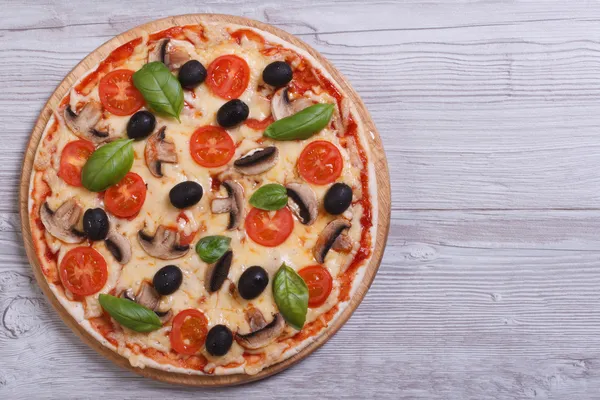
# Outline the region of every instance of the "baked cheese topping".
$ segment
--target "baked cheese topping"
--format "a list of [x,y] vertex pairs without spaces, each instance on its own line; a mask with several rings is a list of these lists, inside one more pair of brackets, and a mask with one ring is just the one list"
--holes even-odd
[[[313,85],[294,95],[310,104],[335,104],[332,121],[323,129],[304,140],[277,141],[264,136],[264,129],[254,129],[246,123],[224,128],[235,144],[234,156],[223,166],[207,168],[199,165],[190,152],[190,138],[199,127],[217,126],[217,112],[227,101],[204,83],[184,92],[184,105],[178,119],[154,112],[157,130],[163,128],[166,140],[173,143],[177,161],[161,163],[162,178],[154,176],[145,159],[147,140],[133,141],[134,161],[130,171],[140,176],[146,187],[146,197],[138,213],[128,218],[120,218],[107,211],[111,226],[131,244],[131,258],[124,264],[119,263],[104,240],[67,243],[56,237],[36,220],[44,203],[54,212],[72,198],[83,211],[97,208],[106,209],[105,195],[68,183],[61,176],[61,158],[66,145],[81,138],[65,123],[64,108],[68,106],[79,115],[88,103],[104,103],[97,83],[91,90],[79,91],[77,83],[51,118],[36,155],[31,200],[32,229],[44,271],[55,292],[72,311],[82,308],[85,325],[107,340],[106,344],[129,358],[133,366],[149,366],[192,373],[225,374],[235,372],[255,373],[290,356],[322,331],[347,301],[358,268],[362,267],[370,254],[371,203],[366,160],[367,154],[362,142],[363,128],[343,97],[337,98],[327,85]],[[173,293],[161,296],[155,310],[176,314],[194,308],[205,316],[208,330],[222,324],[235,334],[245,335],[258,329],[250,325],[249,310],[263,315],[263,325],[271,322],[280,313],[271,287],[276,274],[283,263],[296,271],[319,263],[333,278],[331,291],[320,304],[308,307],[304,327],[298,330],[288,323],[277,339],[259,348],[246,348],[240,340],[234,340],[225,354],[216,356],[203,347],[195,352],[196,363],[189,362],[190,354],[180,355],[172,345],[173,316],[152,332],[137,332],[109,318],[98,300],[100,293],[121,296],[125,293],[139,294],[144,285],[152,284],[155,274],[165,266],[176,265],[182,272],[181,284]],[[238,98],[248,106],[250,119],[262,121],[272,118],[272,101],[276,89],[263,81],[263,70],[274,61],[285,61],[295,70],[293,83],[302,84],[296,73],[303,64],[319,72],[313,59],[299,50],[260,31],[236,35],[242,26],[209,24],[197,35],[198,29],[191,29],[168,41],[171,51],[186,55],[186,60],[196,60],[208,68],[214,60],[225,55],[234,55],[246,61],[249,71],[247,86]],[[250,238],[243,222],[253,207],[247,201],[259,189],[268,184],[287,185],[291,183],[308,185],[318,200],[318,215],[312,225],[305,225],[295,216],[291,233],[282,243],[272,247],[263,246]],[[352,204],[338,216],[328,213],[322,205],[332,185],[307,182],[299,172],[298,161],[307,146],[324,142],[334,144],[344,164],[335,181],[349,186],[353,192]],[[90,246],[101,255],[107,266],[106,282],[100,290],[90,295],[80,296],[70,292],[60,271],[68,252],[82,246]],[[211,266],[200,258],[193,247],[202,238],[214,235],[229,237],[232,260],[226,279],[217,291],[211,292],[207,286]],[[191,237],[190,250],[181,257],[166,260],[151,256],[139,243],[138,231],[153,234],[162,226],[178,232],[178,237]],[[211,204],[216,199],[228,197],[225,181],[240,184],[244,194],[242,220],[236,229],[228,230],[230,213],[213,213]],[[232,163],[252,151],[274,145],[279,153],[275,165],[261,174],[244,175]],[[165,37],[149,35],[140,39],[128,57],[121,60],[116,70],[139,71],[147,62]],[[269,277],[268,286],[255,299],[245,300],[238,292],[239,277],[252,266],[261,266]],[[345,245],[333,246],[320,263],[314,257],[321,235],[331,222],[339,218],[350,227],[343,231]],[[193,181],[204,189],[200,202],[182,210],[172,206],[169,193],[176,184]],[[95,128],[109,133],[109,138],[94,147],[125,137],[131,115],[118,116],[103,108],[102,117]],[[322,71],[316,80],[336,87]],[[84,232],[81,217],[74,229]],[[356,124],[354,135],[348,134],[350,124]],[[171,69],[175,77],[180,67]],[[267,211],[272,218],[277,211]],[[43,196],[45,184],[49,189]]]

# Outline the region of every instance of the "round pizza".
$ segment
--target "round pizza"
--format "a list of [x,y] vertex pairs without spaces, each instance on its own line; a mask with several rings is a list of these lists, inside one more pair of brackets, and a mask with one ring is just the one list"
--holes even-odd
[[79,78],[53,110],[35,153],[29,193],[29,220],[35,252],[48,285],[61,304],[86,331],[105,346],[128,359],[133,367],[149,367],[181,373],[214,375],[253,374],[293,356],[324,333],[348,305],[372,256],[376,208],[376,191],[365,127],[350,99],[319,62],[307,52],[264,30],[222,22],[205,22],[144,33],[117,48]]

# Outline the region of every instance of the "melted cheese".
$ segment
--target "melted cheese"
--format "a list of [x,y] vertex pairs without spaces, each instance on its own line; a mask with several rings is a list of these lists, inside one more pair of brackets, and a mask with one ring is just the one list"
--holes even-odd
[[[234,231],[226,231],[228,214],[211,214],[210,201],[226,193],[211,193],[211,175],[218,175],[220,179],[234,179],[244,187],[246,215],[250,208],[247,200],[256,189],[267,183],[301,182],[295,167],[299,154],[310,141],[327,140],[336,144],[344,159],[344,167],[339,181],[347,183],[360,193],[359,168],[350,158],[357,157],[342,146],[336,132],[326,129],[306,141],[276,142],[264,139],[261,132],[243,125],[227,130],[238,147],[231,162],[220,168],[206,169],[195,163],[189,152],[189,138],[198,127],[215,124],[217,110],[227,101],[215,96],[204,84],[185,94],[186,106],[181,114],[181,122],[157,116],[157,129],[166,125],[166,136],[175,143],[178,160],[177,164],[163,164],[164,177],[158,179],[151,175],[144,161],[145,140],[134,142],[135,160],[131,171],[140,175],[147,184],[146,200],[139,214],[131,220],[113,218],[119,232],[128,238],[132,246],[132,259],[126,266],[118,265],[102,241],[93,243],[93,247],[103,255],[109,267],[109,279],[100,293],[117,292],[130,288],[136,292],[144,280],[150,281],[159,268],[174,263],[185,273],[180,290],[161,299],[161,309],[172,309],[175,314],[187,308],[196,308],[204,312],[211,326],[224,323],[234,332],[247,333],[251,330],[243,313],[250,305],[258,308],[268,321],[277,311],[270,286],[256,299],[249,301],[231,295],[230,286],[237,283],[241,274],[250,266],[260,265],[268,272],[271,280],[283,262],[297,270],[315,263],[312,250],[321,231],[333,218],[321,209],[317,221],[309,227],[296,222],[291,236],[279,247],[269,248],[258,245],[245,235],[243,227]],[[226,235],[232,239],[233,260],[228,279],[217,293],[208,293],[205,288],[206,264],[200,260],[192,248],[183,258],[167,261],[156,259],[146,254],[137,241],[137,232],[142,229],[152,234],[159,225],[178,226],[185,232],[200,231],[193,242],[206,235]],[[216,57],[232,53],[246,60],[251,72],[248,88],[240,97],[250,108],[250,117],[262,120],[270,115],[270,101],[256,90],[264,67],[276,58],[262,56],[254,42],[243,38],[241,45],[226,39],[225,26],[211,26],[210,37],[220,38],[209,45],[196,47],[185,41],[172,41],[175,45],[184,48],[192,57],[207,67]],[[35,161],[41,168],[51,163],[42,176],[52,189],[52,194],[47,200],[52,209],[56,208],[73,196],[84,209],[104,206],[100,195],[66,184],[57,175],[62,149],[68,142],[77,139],[58,115],[59,129],[52,143],[56,150],[48,161],[49,145],[40,146]],[[252,149],[274,144],[279,150],[279,160],[275,167],[263,174],[244,177],[231,168],[232,161]],[[181,212],[170,204],[168,194],[173,185],[186,180],[195,181],[204,187],[204,195],[197,205],[185,211],[189,223],[177,218]],[[123,337],[130,343],[169,352],[169,325],[146,335],[125,329]],[[244,363],[243,350],[236,342],[225,357],[212,357],[203,351],[209,362],[207,369],[219,374],[228,372],[222,366],[232,363]],[[334,277],[343,272],[355,253],[346,254],[329,251],[325,265]],[[253,373],[291,353],[277,342],[265,349],[268,359],[262,365],[246,366],[246,373]],[[359,221],[363,211],[360,206],[353,206],[344,216],[351,220],[352,226],[348,233],[356,250],[362,229]],[[103,124],[111,129],[111,137],[124,137],[128,117],[118,117],[105,112]],[[339,291],[339,281],[334,279],[334,289],[324,305],[308,311],[307,323],[313,321],[336,304]],[[137,71],[147,60],[146,36],[132,57],[121,67]],[[52,249],[57,252],[59,262],[67,251],[77,246],[62,243],[46,233],[46,238]],[[97,87],[84,97],[71,90],[71,107],[98,99]],[[86,318],[99,315],[101,311],[95,295],[86,297]],[[142,358],[133,354],[120,343],[119,352],[129,357],[132,365],[144,366]],[[325,103],[334,102],[328,94],[306,93],[312,100]],[[318,199],[322,200],[329,186],[311,185]]]

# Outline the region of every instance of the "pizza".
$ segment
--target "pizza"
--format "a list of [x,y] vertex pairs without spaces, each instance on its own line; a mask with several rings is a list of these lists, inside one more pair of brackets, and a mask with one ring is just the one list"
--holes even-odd
[[351,301],[372,255],[376,220],[376,186],[364,124],[349,96],[318,61],[306,51],[258,28],[208,21],[140,35],[115,49],[75,81],[52,112],[36,149],[29,189],[29,222],[37,261],[54,296],[80,326],[103,345],[129,360],[131,366],[202,375],[255,374],[296,354],[326,332]]

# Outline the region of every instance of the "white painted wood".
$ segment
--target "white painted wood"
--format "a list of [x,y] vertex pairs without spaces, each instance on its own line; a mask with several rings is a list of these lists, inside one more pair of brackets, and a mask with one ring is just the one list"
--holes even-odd
[[[600,392],[600,156],[600,2],[398,1],[158,1],[32,1],[0,0],[0,181],[3,192],[0,203],[0,398],[240,398],[543,399],[597,399]],[[266,21],[298,35],[334,62],[364,98],[384,139],[392,176],[393,208],[389,242],[382,266],[365,300],[342,330],[320,350],[298,365],[266,381],[237,388],[208,391],[169,386],[122,371],[86,347],[62,324],[33,282],[19,233],[16,192],[23,150],[37,114],[57,84],[79,60],[109,38],[141,23],[164,16],[194,12],[232,13]]]

